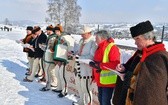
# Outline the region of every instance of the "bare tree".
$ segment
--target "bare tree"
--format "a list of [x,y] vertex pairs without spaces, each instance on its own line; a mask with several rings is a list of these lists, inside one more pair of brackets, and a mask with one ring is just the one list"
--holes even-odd
[[48,22],[56,24],[62,24],[64,28],[65,31],[71,33],[75,32],[77,27],[79,24],[79,18],[81,15],[80,10],[81,12],[81,8],[78,4],[77,6],[77,0],[48,0],[48,11],[47,9],[48,17],[46,18],[46,22]]
[[11,24],[10,23],[8,18],[5,18],[4,24],[7,25]]
[[65,20],[64,25],[65,29],[69,32],[75,32],[76,30],[76,28],[79,24],[79,17],[81,16],[80,11],[81,11],[81,7],[77,5],[77,0],[67,0],[64,15],[64,22]]

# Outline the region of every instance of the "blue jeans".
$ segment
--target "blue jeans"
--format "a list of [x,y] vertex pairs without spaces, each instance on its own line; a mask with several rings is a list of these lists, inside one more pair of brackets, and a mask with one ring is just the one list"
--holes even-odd
[[98,87],[98,98],[100,105],[111,105],[111,100],[113,92],[113,89],[115,88],[109,87]]

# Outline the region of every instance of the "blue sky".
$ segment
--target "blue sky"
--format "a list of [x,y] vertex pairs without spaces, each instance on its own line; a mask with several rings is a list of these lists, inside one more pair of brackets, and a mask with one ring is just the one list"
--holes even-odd
[[6,17],[7,18],[10,20],[32,20],[36,22],[41,22],[45,21],[47,6],[47,0],[0,0],[0,15],[1,13],[0,17],[0,21],[4,21]]
[[[168,5],[168,0],[78,0],[78,6],[79,4],[82,8],[80,20],[81,23],[102,23],[106,22],[110,23],[123,22],[138,22],[146,20],[150,20],[153,22],[168,22],[168,8],[167,3]],[[0,21],[2,21],[6,18],[9,18],[9,20],[32,20],[38,22],[44,22],[46,16],[47,4],[47,0],[0,0],[0,8],[1,6],[0,13]]]
[[98,22],[96,23],[105,22],[138,22],[146,20],[150,20],[154,22],[168,22],[168,0],[78,0],[78,4],[82,7],[82,13],[81,22]]

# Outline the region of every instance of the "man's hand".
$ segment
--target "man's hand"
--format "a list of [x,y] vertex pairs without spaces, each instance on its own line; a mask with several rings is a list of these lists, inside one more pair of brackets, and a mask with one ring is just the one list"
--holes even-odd
[[121,64],[119,64],[116,66],[116,70],[121,73],[125,73],[125,67]]
[[96,72],[101,72],[101,70],[98,62],[91,61],[90,63],[89,61],[89,65],[94,68],[97,69]]

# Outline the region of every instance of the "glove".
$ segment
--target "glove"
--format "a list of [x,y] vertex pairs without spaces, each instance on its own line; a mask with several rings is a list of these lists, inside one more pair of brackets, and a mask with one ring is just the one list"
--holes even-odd
[[98,70],[95,71],[97,72],[101,72],[101,70],[98,62],[96,62],[90,61],[89,64],[90,66]]

